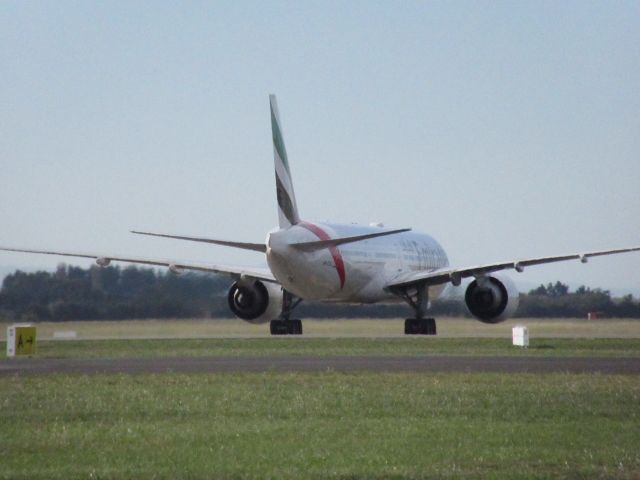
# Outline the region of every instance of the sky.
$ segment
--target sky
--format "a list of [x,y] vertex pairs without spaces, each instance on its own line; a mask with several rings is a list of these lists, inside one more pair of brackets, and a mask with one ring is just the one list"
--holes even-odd
[[[250,265],[265,263],[260,253],[129,234],[131,229],[260,242],[277,223],[268,93],[276,94],[301,217],[309,220],[365,223],[376,222],[428,232],[444,246],[453,265],[460,266],[547,255],[640,245],[640,2],[541,1],[529,2],[306,1],[302,2],[240,1],[4,1],[0,5],[0,246],[30,247]],[[557,281],[640,293],[640,253],[532,268],[512,277],[526,286]],[[54,269],[62,258],[0,252],[0,269]]]

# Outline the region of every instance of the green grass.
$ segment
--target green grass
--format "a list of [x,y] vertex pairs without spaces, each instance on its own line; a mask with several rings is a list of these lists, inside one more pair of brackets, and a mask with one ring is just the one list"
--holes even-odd
[[[71,322],[44,322],[36,323],[39,340],[51,340],[57,331],[74,331],[79,339],[188,338],[269,337],[269,324],[252,325],[237,319],[182,319],[176,320],[75,321]],[[528,326],[531,338],[640,338],[640,320],[624,319],[610,319],[594,321],[583,319],[511,319],[499,324],[487,325],[473,319],[459,318],[437,318],[438,337],[510,338],[513,326],[520,324]],[[314,320],[304,319],[304,336],[317,337],[385,337],[403,335],[404,323],[403,319],[348,319]],[[5,340],[6,327],[10,324],[0,319],[0,340]]]
[[[37,358],[102,358],[200,356],[248,356],[303,355],[323,356],[334,355],[499,355],[572,356],[640,356],[640,339],[568,339],[564,338],[542,339],[532,339],[528,349],[513,346],[510,339],[490,338],[455,338],[421,337],[391,338],[289,338],[182,339],[43,341],[38,343]],[[4,348],[4,344],[0,343],[0,348]]]
[[[494,479],[545,478],[640,478],[640,377],[619,375],[383,374],[300,373],[282,374],[270,372],[261,374],[217,374],[0,376],[0,479],[134,478],[253,479],[335,478],[346,479],[490,478]],[[439,329],[452,336],[383,338],[401,325],[376,321],[311,323],[308,337],[270,338],[264,333],[251,338],[226,338],[244,323],[188,323],[187,333],[210,334],[219,338],[111,339],[104,338],[184,334],[183,322],[135,322],[79,325],[80,341],[41,341],[55,330],[73,330],[77,324],[39,326],[38,358],[89,358],[193,356],[356,355],[502,355],[639,357],[640,353],[639,322],[594,325],[579,322],[532,324],[529,331],[555,334],[589,329],[592,336],[622,335],[630,338],[549,338],[533,334],[530,349],[512,347],[508,328],[484,339],[474,322],[453,321]]]
[[263,374],[185,375],[128,375],[0,377],[0,478],[143,478],[284,478],[390,478],[484,478],[507,479],[530,478],[640,478],[640,383],[637,376],[456,374],[448,375],[390,374]]

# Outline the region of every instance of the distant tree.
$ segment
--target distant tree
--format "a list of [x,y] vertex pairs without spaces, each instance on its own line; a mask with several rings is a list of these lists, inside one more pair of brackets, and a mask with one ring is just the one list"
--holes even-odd
[[558,281],[554,284],[549,283],[548,288],[547,286],[548,295],[554,297],[561,297],[567,295],[569,292],[569,286]]
[[624,296],[620,299],[614,303],[615,312],[615,316],[622,318],[635,318],[640,317],[640,302],[635,302],[632,295],[629,294]]
[[636,305],[631,298],[631,304],[625,303],[624,307],[616,306],[611,298],[609,291],[598,289],[591,289],[582,285],[574,293],[570,293],[567,285],[558,281],[554,284],[550,283],[546,286],[541,286],[533,290],[527,295],[521,296],[520,307],[517,314],[524,317],[586,317],[589,312],[601,312],[609,316],[617,316],[622,312],[634,312],[630,305]]
[[582,285],[580,286],[579,286],[575,293],[581,295],[587,294],[591,292],[591,290],[590,288],[583,285]]
[[161,273],[151,269],[111,267],[83,269],[60,264],[54,273],[42,272],[27,274],[19,271],[5,278],[0,294],[0,313],[5,317],[13,319],[36,320],[116,319],[131,318],[208,317],[214,311],[219,311],[218,305],[223,299],[230,282],[216,275],[205,275],[190,273],[178,276],[171,273]]
[[547,288],[542,284],[540,286],[534,289],[529,292],[529,295],[542,296],[547,296],[548,294]]
[[542,284],[538,287],[530,291],[529,295],[560,297],[569,294],[569,287],[558,280],[555,284],[549,283],[546,286]]

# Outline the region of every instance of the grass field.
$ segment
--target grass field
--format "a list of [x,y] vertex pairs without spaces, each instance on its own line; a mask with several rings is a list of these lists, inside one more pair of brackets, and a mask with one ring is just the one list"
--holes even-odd
[[[409,337],[402,335],[403,323],[398,320],[357,320],[305,321],[305,335],[301,337],[270,337],[267,325],[253,325],[237,320],[196,320],[44,323],[38,324],[38,357],[51,358],[109,358],[122,357],[247,355],[254,356],[279,355],[428,355],[432,354],[473,355],[606,356],[640,356],[640,321],[626,320],[609,320],[597,322],[582,320],[532,320],[490,325],[467,319],[446,318],[439,321],[439,333],[437,337],[413,336]],[[524,349],[511,346],[511,329],[516,322],[529,326],[531,339],[530,348]],[[78,340],[51,341],[55,332],[75,332]],[[7,325],[0,325],[0,331],[4,336]]]
[[[270,337],[268,324],[254,325],[235,319],[196,320],[149,320],[37,323],[39,339],[53,339],[55,332],[74,331],[79,339],[170,338],[245,337]],[[442,318],[437,320],[439,337],[510,338],[513,325],[527,325],[531,338],[565,337],[570,338],[640,338],[640,320],[611,319],[592,321],[577,319],[512,319],[496,325],[488,325],[472,319],[458,318]],[[403,336],[403,320],[396,319],[386,320],[356,319],[336,320],[303,320],[305,336],[312,337],[322,336],[329,337],[376,337]],[[0,322],[0,340],[5,340],[7,323]]]
[[[44,375],[0,377],[0,479],[138,478],[143,479],[291,479],[295,478],[378,479],[468,478],[521,479],[640,478],[640,377],[620,375],[521,374],[315,373],[267,373],[257,374],[228,374]],[[310,355],[528,355],[629,357],[640,355],[640,322],[527,321],[533,339],[528,350],[511,346],[511,323],[491,326],[460,319],[439,321],[439,337],[405,337],[397,334],[403,323],[396,321],[305,322],[306,337],[269,338],[264,327],[232,321],[114,322],[98,323],[38,324],[38,358]],[[53,331],[76,331],[80,340],[52,341]]]
[[52,376],[17,379],[0,377],[0,478],[60,479],[77,478],[341,478],[408,479],[417,478],[614,478],[631,479],[640,478],[640,383],[636,377],[588,375],[508,375],[486,374],[425,375],[413,374],[263,374],[220,375]]
[[[51,341],[39,341],[36,356],[40,358],[103,358],[168,357],[247,356],[278,356],[303,355],[307,356],[356,355],[494,355],[527,356],[548,356],[561,357],[570,356],[635,357],[640,356],[640,339],[597,339],[593,338],[575,339],[564,338],[532,339],[529,348],[513,347],[510,339],[498,338],[445,338],[423,337],[389,338],[312,338],[281,337],[277,338],[214,338],[190,339],[95,340]],[[0,349],[4,349],[4,343],[0,341]]]

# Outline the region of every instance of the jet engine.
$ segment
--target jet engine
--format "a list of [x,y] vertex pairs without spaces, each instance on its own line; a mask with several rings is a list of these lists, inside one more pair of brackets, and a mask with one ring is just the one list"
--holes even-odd
[[281,312],[282,304],[282,290],[280,286],[269,282],[253,281],[241,281],[233,283],[228,293],[228,304],[232,312],[238,317],[250,323],[265,323],[278,317]]
[[501,322],[505,320],[514,314],[519,304],[519,294],[515,285],[510,278],[501,276],[485,276],[475,280],[468,285],[465,295],[465,302],[467,307],[473,316],[485,323],[493,324]]

